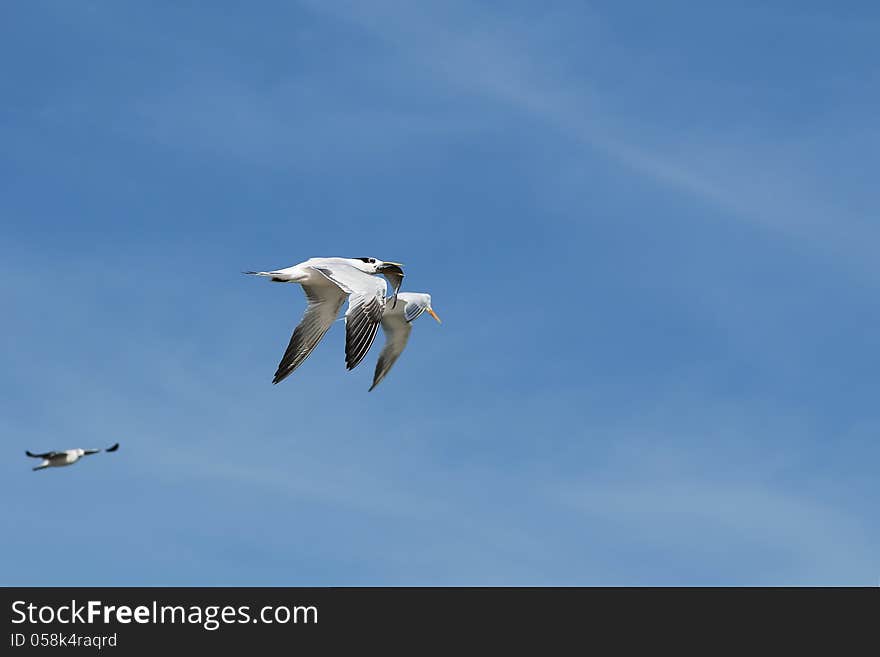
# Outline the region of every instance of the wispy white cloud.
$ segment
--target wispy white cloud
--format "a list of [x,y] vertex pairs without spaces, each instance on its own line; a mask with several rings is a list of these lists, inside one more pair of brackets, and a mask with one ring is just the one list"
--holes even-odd
[[[253,556],[276,550],[267,567],[300,568],[313,548],[297,544],[302,528],[324,538],[326,570],[340,573],[354,559],[371,583],[632,583],[614,556],[622,549],[656,548],[678,563],[704,558],[704,568],[688,582],[749,583],[872,582],[877,533],[862,521],[870,504],[846,487],[873,490],[868,466],[876,427],[867,412],[850,428],[840,412],[782,399],[760,402],[760,385],[732,391],[716,362],[675,363],[668,372],[636,362],[606,365],[605,379],[588,366],[570,373],[572,360],[601,351],[599,342],[572,356],[569,343],[521,353],[515,360],[492,322],[444,324],[442,352],[414,347],[381,397],[365,394],[367,370],[340,377],[339,334],[331,334],[297,379],[273,388],[267,379],[303,303],[291,290],[236,286],[240,258],[266,257],[266,238],[243,257],[236,239],[227,262],[208,245],[181,244],[176,228],[138,262],[104,242],[100,259],[89,256],[93,240],[83,239],[49,259],[64,281],[29,274],[34,261],[45,271],[46,245],[34,240],[7,257],[1,285],[16,318],[16,338],[0,350],[6,378],[2,433],[47,449],[111,435],[126,445],[105,480],[83,469],[64,472],[39,489],[24,463],[3,461],[5,480],[31,492],[32,509],[52,504],[72,480],[95,502],[65,529],[86,560],[94,553],[84,520],[99,521],[114,511],[137,509],[126,524],[103,527],[99,538],[138,553],[140,538],[154,532],[165,540],[162,559],[146,559],[156,571],[178,560],[196,562],[238,545],[242,576],[256,577],[262,564]],[[112,125],[112,129],[210,167],[215,156],[237,166],[344,168],[352,155],[366,160],[441,143],[468,130],[526,128],[509,136],[524,148],[548,142],[633,175],[622,178],[678,192],[715,221],[740,221],[763,228],[840,266],[873,272],[867,196],[851,208],[841,201],[839,177],[826,179],[815,147],[802,139],[762,140],[746,125],[722,135],[704,127],[664,132],[649,112],[619,112],[622,100],[571,68],[553,44],[576,31],[601,62],[608,44],[601,18],[581,9],[575,30],[564,12],[514,19],[464,5],[307,2],[314,14],[351,28],[361,40],[349,52],[340,78],[324,82],[313,68],[308,81],[259,85],[210,53],[190,69],[128,95],[104,115],[89,99],[58,113]],[[748,302],[717,320],[732,336],[721,355],[736,359],[736,346],[766,366],[790,343],[790,324],[773,313],[776,300],[745,284]],[[37,515],[8,510],[21,555],[43,548],[50,531]],[[346,81],[380,85],[395,102],[349,103]],[[316,243],[293,242],[286,217],[273,244],[279,259]],[[444,303],[463,318],[484,304],[463,288]],[[618,316],[609,327],[641,317],[606,299],[584,313]],[[681,296],[711,295],[720,315],[732,299],[698,281]],[[416,363],[432,369],[433,381],[412,376],[410,390],[399,385]],[[729,549],[750,553],[734,563],[739,573],[721,572]],[[301,525],[283,526],[289,508],[313,514]],[[130,482],[125,500],[106,495],[108,483]],[[351,521],[369,525],[355,543],[347,541]],[[407,413],[425,410],[427,419],[416,432]],[[838,454],[841,460],[826,473],[815,463]],[[843,427],[830,446],[821,426]],[[554,376],[531,382],[528,374],[541,367]],[[651,348],[665,349],[664,337],[645,337]],[[800,344],[784,355],[794,361],[804,356]],[[187,576],[201,584],[211,575],[205,570]],[[344,410],[327,391],[342,390]],[[96,560],[90,573],[106,572]]]
[[[551,56],[554,32],[566,35],[566,16],[552,14],[535,23],[514,22],[465,4],[425,7],[401,2],[357,3],[344,2],[305,2],[316,12],[355,25],[399,52],[401,63],[454,93],[462,92],[503,104],[542,122],[545,127],[598,153],[644,177],[675,189],[706,205],[707,220],[745,222],[798,244],[815,258],[877,281],[878,274],[871,245],[878,234],[874,220],[848,203],[845,187],[839,190],[828,181],[820,150],[812,149],[809,140],[792,143],[773,142],[734,121],[720,130],[683,130],[671,136],[658,125],[652,127],[649,106],[639,108],[640,121],[634,122],[614,98],[598,93],[588,76],[570,74]],[[584,39],[594,41],[588,52],[599,61],[609,51],[600,16],[582,13],[576,17]],[[619,75],[645,75],[644,71],[622,69]],[[858,129],[846,126],[846,135]]]

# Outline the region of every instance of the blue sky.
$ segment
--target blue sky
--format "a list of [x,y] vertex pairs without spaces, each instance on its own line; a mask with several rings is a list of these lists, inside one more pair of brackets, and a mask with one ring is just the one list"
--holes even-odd
[[[0,581],[7,585],[734,585],[879,584],[878,396],[880,267],[876,258],[880,12],[874,3],[511,2],[497,3],[333,2],[192,3],[34,2],[0,8],[3,103],[0,107],[0,279],[5,319],[0,354],[0,414],[3,548]],[[367,393],[378,348],[353,372],[345,372],[341,322],[294,375],[276,387],[270,378],[305,304],[300,291],[239,274],[330,255],[379,257],[407,264],[406,290],[430,292],[444,325],[420,319],[404,357],[376,391]],[[22,451],[103,446],[119,440],[123,448],[65,469],[33,473]]]

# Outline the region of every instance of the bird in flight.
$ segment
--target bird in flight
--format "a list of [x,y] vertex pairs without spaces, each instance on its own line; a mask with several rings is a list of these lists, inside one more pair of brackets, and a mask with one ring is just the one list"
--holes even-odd
[[33,458],[39,458],[43,460],[39,465],[33,468],[34,472],[49,467],[60,467],[72,465],[78,461],[84,456],[98,453],[102,451],[111,452],[115,452],[119,447],[119,443],[116,443],[104,450],[98,449],[74,449],[59,451],[53,451],[36,454],[26,450],[26,455]]
[[345,315],[346,327],[346,367],[350,370],[358,365],[373,343],[386,306],[386,283],[375,276],[383,275],[393,287],[391,305],[397,305],[397,295],[404,276],[401,264],[370,258],[312,258],[291,267],[270,271],[251,271],[244,274],[267,277],[273,282],[296,283],[302,286],[308,305],[299,325],[295,328],[273,378],[273,385],[281,382],[300,366],[314,349],[335,320],[344,301],[348,297],[348,308]]
[[397,295],[399,301],[396,305],[386,304],[381,321],[381,325],[385,336],[385,346],[381,352],[375,368],[373,383],[369,389],[371,391],[378,385],[390,370],[405,348],[412,329],[412,322],[427,311],[438,323],[442,322],[432,308],[430,295],[425,293],[414,293],[404,292]]

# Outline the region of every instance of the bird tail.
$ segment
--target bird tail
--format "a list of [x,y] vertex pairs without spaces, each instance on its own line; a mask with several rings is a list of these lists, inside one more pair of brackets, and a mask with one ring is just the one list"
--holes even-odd
[[282,272],[246,271],[243,274],[270,278],[274,282],[290,282],[291,280],[290,276]]
[[48,467],[49,467],[47,463],[46,465],[40,465],[32,468],[33,471],[36,471],[44,469]]

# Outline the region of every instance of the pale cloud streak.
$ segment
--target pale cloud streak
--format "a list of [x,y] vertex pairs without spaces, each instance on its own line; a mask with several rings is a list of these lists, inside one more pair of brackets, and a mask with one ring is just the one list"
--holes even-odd
[[[357,3],[304,2],[317,13],[354,25],[400,54],[400,65],[411,67],[411,74],[447,86],[450,93],[464,93],[498,103],[541,121],[543,125],[645,178],[686,194],[705,205],[707,220],[744,222],[802,247],[811,258],[875,282],[879,281],[872,244],[877,235],[876,223],[848,201],[845,184],[839,189],[829,181],[820,155],[807,138],[794,143],[762,141],[749,125],[731,124],[716,132],[696,128],[670,137],[651,124],[650,107],[639,108],[641,120],[637,125],[616,110],[615,99],[598,93],[588,78],[570,76],[556,58],[551,58],[554,35],[566,37],[565,16],[551,14],[536,24],[513,23],[460,3],[440,11],[402,2]],[[595,41],[588,49],[597,59],[613,53],[598,15],[578,15],[584,39]],[[838,126],[844,135],[859,134],[856,126]],[[620,75],[645,74],[623,68]]]

